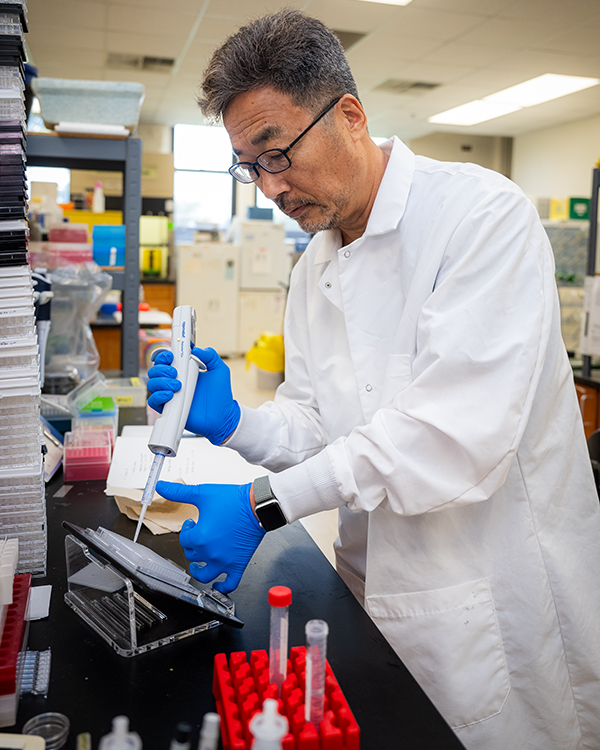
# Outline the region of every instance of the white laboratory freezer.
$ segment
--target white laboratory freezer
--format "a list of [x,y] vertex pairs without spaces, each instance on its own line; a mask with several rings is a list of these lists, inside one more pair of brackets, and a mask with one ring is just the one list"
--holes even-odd
[[240,286],[241,290],[267,290],[280,292],[288,288],[292,262],[292,256],[293,246],[285,244],[285,231],[283,226],[276,225],[271,222],[258,220],[247,220],[240,223],[237,228],[235,234],[236,243],[240,245],[241,251],[241,265]]
[[286,301],[286,295],[283,291],[279,292],[255,292],[242,290],[239,294],[239,304],[238,349],[241,353],[245,353],[251,349],[255,342],[261,334],[267,332],[277,334],[282,334]]
[[188,246],[178,246],[177,251],[177,305],[188,304],[195,308],[197,316],[196,329],[196,345],[202,347],[212,346],[221,356],[232,356],[239,353],[238,334],[238,313],[240,274],[240,250],[237,245],[216,243],[205,243]]

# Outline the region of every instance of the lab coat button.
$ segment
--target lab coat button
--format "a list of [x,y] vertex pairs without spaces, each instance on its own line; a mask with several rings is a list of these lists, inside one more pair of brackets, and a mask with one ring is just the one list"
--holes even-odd
[[351,251],[347,250],[344,253],[344,257],[347,258],[349,258],[351,254]]
[[332,286],[330,282],[326,282],[325,285],[326,288],[328,289],[332,288],[330,287]]
[[367,392],[371,392],[372,390],[372,385],[368,384],[366,386],[366,390]]

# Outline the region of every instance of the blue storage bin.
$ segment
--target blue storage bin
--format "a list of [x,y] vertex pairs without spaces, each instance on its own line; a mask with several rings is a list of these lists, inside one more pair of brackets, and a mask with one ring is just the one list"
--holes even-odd
[[93,250],[93,257],[95,262],[101,266],[124,266],[125,258],[125,225],[95,225],[92,232]]

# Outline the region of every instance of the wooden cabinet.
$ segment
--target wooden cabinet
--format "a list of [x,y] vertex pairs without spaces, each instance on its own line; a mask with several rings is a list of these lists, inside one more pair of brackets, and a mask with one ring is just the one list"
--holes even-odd
[[166,282],[162,283],[152,282],[146,282],[142,284],[144,295],[144,301],[149,304],[152,309],[156,309],[167,313],[172,316],[175,305],[175,284]]
[[598,418],[599,392],[598,388],[580,383],[576,382],[575,386],[577,392],[579,404],[583,420],[586,439],[599,427]]

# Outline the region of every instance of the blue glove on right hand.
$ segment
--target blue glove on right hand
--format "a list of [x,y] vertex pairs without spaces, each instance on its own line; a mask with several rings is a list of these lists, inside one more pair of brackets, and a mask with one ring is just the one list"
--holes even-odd
[[191,561],[189,569],[192,576],[203,583],[207,583],[224,573],[228,574],[226,580],[215,583],[214,588],[226,595],[238,586],[251,557],[266,533],[254,515],[249,498],[251,485],[220,485],[214,484],[188,485],[159,481],[156,489],[160,495],[171,501],[193,504],[198,508],[199,517],[196,523],[191,519],[185,520],[178,538],[187,559]]
[[[185,428],[196,434],[204,436],[215,445],[221,445],[235,430],[239,422],[241,414],[240,407],[232,397],[230,370],[213,348],[204,349],[194,348],[193,353],[207,366],[207,371],[199,375]],[[177,379],[177,370],[170,365],[173,358],[172,351],[160,351],[156,358],[155,364],[148,372],[148,390],[152,393],[147,402],[155,411],[162,413],[163,405],[172,398],[173,394],[181,389],[181,382]]]

